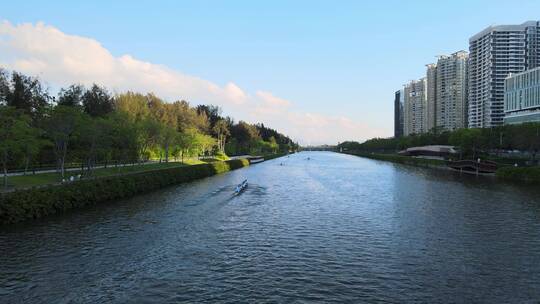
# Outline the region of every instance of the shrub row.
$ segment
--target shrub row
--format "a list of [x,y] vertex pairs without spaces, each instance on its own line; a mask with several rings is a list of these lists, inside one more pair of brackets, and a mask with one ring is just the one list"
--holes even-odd
[[507,180],[522,181],[528,183],[540,183],[540,167],[513,167],[509,166],[500,168],[496,171],[496,177]]
[[288,154],[289,153],[275,153],[277,154],[273,154],[265,155],[264,158],[265,161],[277,158],[282,157]]
[[30,219],[42,217],[51,214],[63,212],[67,210],[101,202],[130,197],[134,195],[151,191],[164,187],[206,177],[236,169],[250,165],[246,159],[233,160],[188,166],[140,172],[124,175],[77,181],[67,184],[55,185],[39,188],[28,189],[0,194],[0,225],[18,222]]
[[[415,158],[411,157],[392,154],[377,154],[357,152],[346,152],[349,154],[373,159],[387,161],[404,164],[411,165],[429,167],[440,167],[445,165],[444,160]],[[496,177],[504,180],[521,181],[528,183],[540,183],[540,167],[518,167],[506,166],[499,168],[496,172]]]
[[360,152],[344,152],[344,153],[377,160],[389,161],[391,162],[410,165],[418,166],[435,167],[445,166],[445,161],[437,159],[428,159],[405,156],[393,154],[380,154]]

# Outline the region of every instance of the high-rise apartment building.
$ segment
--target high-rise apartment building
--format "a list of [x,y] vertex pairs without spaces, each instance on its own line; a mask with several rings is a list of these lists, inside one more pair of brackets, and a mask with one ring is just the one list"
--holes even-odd
[[513,74],[506,78],[505,83],[505,99],[504,103],[505,109],[505,113],[504,124],[518,124],[526,122],[540,122],[540,67],[516,74]]
[[426,122],[426,131],[432,130],[436,125],[436,104],[437,92],[436,88],[437,82],[437,64],[429,64],[425,66],[428,68],[426,72],[427,90],[426,96],[427,100],[426,111],[427,115]]
[[399,90],[395,92],[394,104],[394,137],[398,138],[402,136],[403,136],[404,132],[403,127],[404,129],[404,118],[403,114],[404,110],[404,95],[402,90]]
[[468,123],[469,127],[488,127],[502,125],[504,116],[504,80],[511,73],[519,73],[540,65],[540,21],[529,21],[519,25],[508,25],[490,26],[469,39],[469,56]]
[[459,51],[450,55],[439,56],[437,63],[436,74],[436,117],[435,119],[437,128],[441,130],[454,130],[467,127],[467,114],[468,110],[467,105],[467,78],[468,56],[467,52],[463,51]]
[[418,134],[427,132],[427,83],[426,78],[421,78],[423,79],[412,81],[405,85],[404,92],[404,135]]

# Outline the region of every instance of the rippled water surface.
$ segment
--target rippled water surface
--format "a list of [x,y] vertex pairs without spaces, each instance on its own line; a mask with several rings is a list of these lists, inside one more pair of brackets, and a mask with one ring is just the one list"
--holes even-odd
[[[277,159],[243,169],[119,202],[113,202],[0,230],[0,303],[61,303],[298,302],[534,302],[540,300],[540,192],[535,189],[497,183],[493,180],[404,166],[333,153],[303,152],[289,157]],[[231,197],[234,186],[245,178],[249,179],[249,188],[238,197]]]

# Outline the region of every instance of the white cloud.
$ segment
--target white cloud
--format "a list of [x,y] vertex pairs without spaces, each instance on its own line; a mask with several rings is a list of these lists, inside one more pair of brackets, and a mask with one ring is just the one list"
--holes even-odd
[[139,60],[130,55],[114,56],[95,39],[66,34],[54,27],[42,23],[14,25],[5,21],[0,23],[0,66],[32,75],[36,75],[57,86],[63,86],[75,83],[89,84],[98,83],[119,92],[125,91],[152,92],[168,100],[184,99],[200,103],[210,103],[223,106],[227,112],[234,113],[235,118],[256,122],[262,122],[287,134],[303,143],[333,143],[347,139],[361,140],[379,134],[384,134],[344,117],[334,117],[291,110],[293,103],[285,99],[277,97],[267,91],[256,91],[253,96],[241,89],[237,84],[230,82],[221,86],[210,81],[176,71],[165,66]]
[[271,94],[273,93],[262,91],[257,91],[256,96],[262,100],[266,105],[276,107],[288,107],[291,103],[287,100],[276,97]]
[[115,57],[99,43],[92,39],[66,34],[51,26],[47,26],[42,23],[34,24],[24,24],[16,26],[3,21],[0,25],[0,50],[2,54],[0,60],[7,68],[39,76],[49,81],[62,85],[78,82],[85,84],[98,83],[111,87],[115,90],[122,91],[129,90],[154,92],[168,99],[173,99],[181,97],[221,104],[229,102],[235,104],[241,104],[246,101],[246,95],[235,83],[230,83],[222,87],[209,81],[175,71],[164,66],[138,60],[129,55]]

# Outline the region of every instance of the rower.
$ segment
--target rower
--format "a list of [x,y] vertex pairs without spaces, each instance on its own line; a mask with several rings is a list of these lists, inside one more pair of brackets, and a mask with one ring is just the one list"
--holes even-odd
[[245,179],[242,183],[236,186],[235,190],[235,194],[237,195],[241,193],[248,185],[247,179]]

